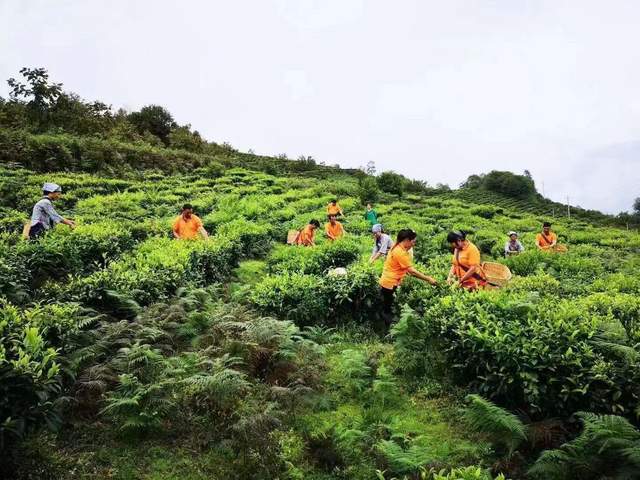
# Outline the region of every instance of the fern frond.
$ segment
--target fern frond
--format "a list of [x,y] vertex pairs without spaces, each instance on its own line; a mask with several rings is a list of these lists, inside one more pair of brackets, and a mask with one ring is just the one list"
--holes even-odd
[[477,395],[473,394],[467,396],[466,399],[469,403],[465,411],[465,418],[469,426],[476,432],[486,435],[493,444],[504,446],[507,450],[507,455],[511,456],[515,450],[527,437],[526,428],[520,419],[515,415],[485,399]]

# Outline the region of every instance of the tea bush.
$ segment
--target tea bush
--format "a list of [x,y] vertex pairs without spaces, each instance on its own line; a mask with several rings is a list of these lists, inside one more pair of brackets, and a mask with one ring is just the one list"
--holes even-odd
[[36,427],[45,423],[54,427],[61,423],[61,411],[64,401],[62,390],[65,374],[74,374],[67,369],[67,363],[64,355],[70,353],[74,343],[74,338],[84,326],[89,326],[90,322],[83,322],[80,310],[76,305],[62,304],[36,307],[22,311],[0,297],[0,393],[0,448],[5,448]]
[[349,269],[348,275],[319,277],[315,275],[289,272],[268,276],[254,287],[250,300],[258,310],[289,319],[302,326],[318,323],[331,325],[348,320],[364,321],[376,319],[379,302],[378,296],[377,275],[371,267],[359,265]]
[[236,265],[241,255],[243,247],[238,237],[215,236],[206,241],[177,241],[166,238],[151,238],[140,245],[138,249],[105,268],[86,277],[74,279],[67,290],[67,295],[74,299],[88,303],[96,307],[108,308],[108,304],[112,299],[108,294],[105,298],[105,292],[114,291],[129,296],[141,305],[146,305],[156,300],[165,298],[186,282],[190,281],[199,284],[219,282],[225,279]]
[[[444,296],[425,311],[424,315],[406,314],[393,329],[398,359],[398,367],[408,373],[419,376],[438,370],[429,363],[443,360],[427,352],[443,352],[446,365],[439,370],[448,369],[455,380],[463,383],[484,396],[513,407],[524,407],[533,415],[566,415],[583,408],[595,411],[629,414],[636,408],[640,392],[634,383],[640,374],[640,366],[631,344],[616,336],[607,335],[607,324],[611,319],[592,313],[574,302],[514,295],[505,293],[484,292],[476,294]],[[622,351],[629,353],[621,357]]]
[[334,267],[346,267],[358,258],[361,250],[359,242],[345,237],[336,241],[323,243],[313,248],[301,246],[283,246],[274,250],[267,260],[268,271],[271,273],[296,272],[311,274],[321,274]]
[[87,224],[78,226],[75,230],[63,229],[56,229],[37,241],[20,243],[12,253],[15,258],[14,262],[28,275],[30,288],[34,289],[40,287],[48,278],[62,279],[71,274],[80,275],[85,275],[104,267],[134,246],[133,234],[125,227],[109,220],[95,224]]

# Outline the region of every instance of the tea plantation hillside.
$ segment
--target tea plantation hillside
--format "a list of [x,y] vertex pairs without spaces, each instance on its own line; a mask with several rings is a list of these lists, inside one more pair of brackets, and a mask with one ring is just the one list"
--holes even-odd
[[[376,209],[389,232],[411,227],[419,234],[414,256],[421,269],[442,281],[440,288],[409,280],[398,290],[399,320],[388,337],[377,334],[379,305],[377,282],[382,265],[367,262],[372,242],[361,204],[357,177],[338,173],[326,179],[272,175],[235,167],[216,175],[141,173],[137,179],[101,177],[78,173],[40,173],[6,167],[0,171],[3,190],[14,194],[4,198],[0,242],[2,353],[2,440],[5,468],[17,478],[399,478],[493,478],[503,471],[508,478],[573,478],[575,468],[585,468],[584,478],[598,478],[605,472],[637,472],[640,435],[637,429],[639,384],[640,234],[623,230],[591,226],[572,219],[557,220],[553,227],[570,250],[564,255],[537,252],[532,242],[543,218],[523,211],[465,202],[450,195],[382,195]],[[506,289],[468,294],[444,283],[451,260],[445,234],[452,228],[465,228],[485,258],[507,263],[516,276]],[[36,243],[20,240],[21,225],[44,180],[57,181],[66,193],[57,208],[79,224],[75,230],[60,226]],[[337,196],[345,212],[346,238],[330,243],[321,234],[316,248],[285,246],[286,232],[324,215],[326,203]],[[212,236],[208,241],[177,241],[170,239],[170,224],[184,202],[191,202]],[[519,230],[527,251],[515,258],[501,259],[506,230]],[[332,277],[326,272],[337,265],[348,268],[346,276]]]
[[[562,206],[539,197],[530,178],[500,171],[471,177],[464,188],[431,187],[393,173],[339,169],[303,156],[296,161],[238,152],[229,145],[206,141],[188,125],[178,125],[168,111],[154,104],[131,113],[82,99],[49,80],[45,69],[22,69],[23,82],[10,80],[10,98],[0,98],[0,479],[220,479],[358,480],[639,479],[640,471],[640,237],[631,218],[573,209],[571,219],[561,215]],[[372,200],[386,230],[393,235],[408,227],[419,233],[413,256],[418,269],[438,279],[438,287],[408,277],[396,292],[396,321],[389,332],[383,331],[378,281],[383,262],[369,263],[373,241],[364,214],[364,202]],[[505,288],[468,292],[445,284],[452,257],[446,233],[463,229],[487,261],[506,263],[515,276]],[[45,182],[57,182],[64,192],[55,209],[78,224],[75,230],[61,224],[36,241],[24,241],[20,235]],[[336,197],[344,210],[345,237],[331,243],[320,229],[314,247],[286,246],[287,232],[317,219],[324,223],[327,203]],[[170,228],[184,203],[191,203],[211,238],[174,241]],[[535,234],[548,219],[568,251],[563,254],[539,252],[534,245]],[[518,230],[526,251],[508,259],[501,257],[507,231]],[[506,178],[515,188],[491,190]],[[346,268],[346,275],[331,274],[336,267]]]

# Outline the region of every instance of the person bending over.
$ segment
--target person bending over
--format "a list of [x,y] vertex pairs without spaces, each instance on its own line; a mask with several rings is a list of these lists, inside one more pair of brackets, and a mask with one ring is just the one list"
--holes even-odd
[[392,249],[393,243],[390,236],[386,233],[384,231],[383,225],[379,224],[375,224],[372,228],[372,232],[374,239],[374,244],[371,257],[370,258],[370,263],[374,263],[378,258],[382,257],[386,257],[387,253]]
[[453,283],[454,278],[458,280],[458,285],[468,290],[475,290],[486,287],[487,282],[486,277],[481,266],[481,261],[480,252],[477,247],[466,238],[466,232],[460,231],[448,233],[447,240],[451,245],[454,251],[452,260],[452,264],[447,281],[449,284]]
[[341,223],[336,220],[336,215],[329,215],[329,221],[325,225],[325,232],[328,238],[332,241],[336,240],[344,235],[345,233],[344,229]]
[[315,232],[320,226],[319,220],[313,219],[299,232],[294,242],[296,245],[311,246],[315,246]]
[[379,280],[380,289],[383,302],[383,309],[382,314],[387,330],[390,326],[393,318],[393,308],[395,293],[398,286],[402,283],[403,279],[407,274],[427,282],[433,285],[438,285],[435,279],[416,270],[413,264],[409,251],[416,243],[417,234],[413,230],[407,229],[403,229],[398,232],[396,243],[389,252],[385,261],[382,274]]

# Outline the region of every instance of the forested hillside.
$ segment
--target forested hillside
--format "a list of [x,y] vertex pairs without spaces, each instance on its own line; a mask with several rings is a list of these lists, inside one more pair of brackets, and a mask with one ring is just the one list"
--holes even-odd
[[[561,479],[640,478],[640,233],[597,211],[560,217],[519,175],[505,188],[505,171],[478,178],[461,190],[437,189],[386,171],[379,175],[324,166],[307,157],[295,160],[257,156],[203,140],[190,126],[178,126],[164,108],[153,106],[134,112],[115,111],[100,102],[86,102],[49,81],[44,70],[24,70],[26,81],[10,81],[13,97],[0,101],[0,408],[1,473],[9,478],[228,479]],[[418,233],[414,256],[417,268],[439,280],[436,287],[407,278],[396,294],[396,322],[388,333],[382,330],[378,281],[383,261],[368,262],[373,242],[363,207],[373,201],[380,220],[391,234],[410,227]],[[507,264],[515,277],[503,288],[470,293],[445,282],[452,261],[447,232],[464,229],[486,260]],[[55,209],[78,224],[73,230],[62,224],[36,241],[23,241],[20,235],[45,182],[56,182],[64,192]],[[325,223],[327,202],[336,197],[344,210],[345,237],[331,243],[320,231],[314,247],[286,245],[287,232],[317,219]],[[211,238],[190,241],[172,239],[171,226],[184,203],[191,203]],[[548,219],[567,253],[538,252],[533,238]],[[502,253],[508,230],[518,230],[525,252],[505,259]],[[336,267],[346,268],[346,275],[331,274]]]

